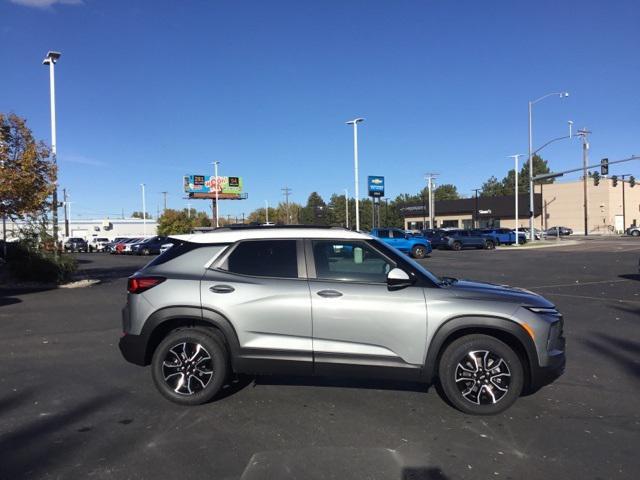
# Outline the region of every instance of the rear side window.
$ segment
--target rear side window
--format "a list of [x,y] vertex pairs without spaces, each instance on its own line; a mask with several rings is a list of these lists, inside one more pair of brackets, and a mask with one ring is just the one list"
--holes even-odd
[[199,247],[204,245],[196,243],[174,240],[168,238],[166,243],[173,243],[173,246],[150,262],[147,267],[155,266],[163,264]]
[[226,263],[229,272],[245,275],[265,277],[298,278],[298,272],[296,240],[261,240],[259,241],[245,241],[238,244],[228,257]]
[[385,229],[382,229],[378,230],[378,237],[381,238],[390,238],[390,234],[389,230]]

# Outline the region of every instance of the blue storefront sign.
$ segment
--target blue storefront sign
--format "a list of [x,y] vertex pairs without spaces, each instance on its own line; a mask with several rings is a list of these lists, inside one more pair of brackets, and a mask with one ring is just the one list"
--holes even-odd
[[368,193],[370,197],[384,197],[384,176],[368,176]]

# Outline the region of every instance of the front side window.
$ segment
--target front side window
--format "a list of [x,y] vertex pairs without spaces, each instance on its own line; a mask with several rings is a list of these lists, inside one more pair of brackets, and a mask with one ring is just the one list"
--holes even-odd
[[390,238],[390,231],[386,229],[381,229],[379,230],[378,231],[378,237],[381,238]]
[[316,277],[320,280],[329,280],[371,283],[386,283],[387,274],[395,266],[379,252],[364,242],[343,240],[313,240],[312,245],[316,273]]
[[237,245],[226,261],[228,271],[234,273],[245,275],[265,277],[298,278],[296,240],[261,240],[259,241],[245,241]]
[[404,238],[405,236],[405,232],[401,230],[395,229],[391,231],[393,232],[393,238]]

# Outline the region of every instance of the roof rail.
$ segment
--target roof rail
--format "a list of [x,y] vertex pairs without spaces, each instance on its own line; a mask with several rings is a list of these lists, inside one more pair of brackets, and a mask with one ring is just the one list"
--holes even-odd
[[227,231],[238,230],[261,229],[306,229],[310,228],[321,229],[327,229],[350,230],[343,227],[322,225],[305,224],[285,225],[272,225],[250,224],[237,224],[235,225],[230,225],[222,227],[216,228],[212,231]]

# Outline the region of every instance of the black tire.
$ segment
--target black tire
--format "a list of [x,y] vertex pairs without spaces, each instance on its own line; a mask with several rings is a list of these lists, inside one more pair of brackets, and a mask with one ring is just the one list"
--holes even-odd
[[490,240],[489,240],[485,242],[484,248],[488,250],[492,250],[495,249],[495,245],[496,246],[494,242]]
[[472,334],[457,339],[447,346],[440,359],[438,370],[439,383],[446,400],[455,408],[465,413],[475,415],[493,415],[505,411],[518,399],[524,387],[524,372],[521,360],[511,347],[496,338],[481,334]]
[[640,236],[640,232],[639,230],[635,230],[631,232],[631,235],[635,237],[636,237]]
[[426,249],[427,248],[422,245],[416,245],[412,248],[411,253],[412,258],[420,259],[424,258],[426,255]]
[[150,255],[150,250],[147,248],[146,248],[142,250],[142,255],[146,256]]
[[451,248],[456,251],[458,251],[462,250],[462,243],[458,241],[453,242],[453,243]]
[[[191,328],[173,330],[159,345],[154,352],[151,367],[153,380],[157,388],[164,397],[173,402],[182,405],[197,405],[208,402],[219,392],[226,382],[227,375],[230,370],[226,348],[213,334]],[[180,378],[185,379],[185,372],[188,379],[187,383],[180,383]],[[191,362],[183,360],[190,357],[195,359]],[[209,370],[211,374],[207,376]],[[196,345],[200,346],[199,350]]]

